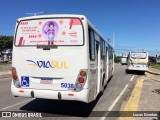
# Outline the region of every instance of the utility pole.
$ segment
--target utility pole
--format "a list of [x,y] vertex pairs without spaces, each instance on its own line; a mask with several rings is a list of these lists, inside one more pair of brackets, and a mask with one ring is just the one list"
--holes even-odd
[[115,33],[113,31],[113,49],[115,49]]

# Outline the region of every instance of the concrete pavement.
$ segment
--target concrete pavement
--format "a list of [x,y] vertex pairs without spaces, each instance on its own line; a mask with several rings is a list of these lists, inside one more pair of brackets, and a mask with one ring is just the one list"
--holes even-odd
[[152,68],[148,68],[150,69],[146,72],[156,75],[160,75],[160,70]]
[[4,78],[12,76],[11,75],[11,64],[6,64],[4,65],[0,65],[0,79]]
[[[160,73],[160,70],[155,69],[151,68],[149,68],[149,72],[147,72],[146,71],[145,76],[141,76],[137,81],[131,95],[127,101],[126,105],[121,109],[124,111],[138,111],[138,112],[137,116],[131,117],[124,117],[119,119],[122,120],[160,120],[160,75],[156,73]],[[146,116],[149,115],[151,116]]]

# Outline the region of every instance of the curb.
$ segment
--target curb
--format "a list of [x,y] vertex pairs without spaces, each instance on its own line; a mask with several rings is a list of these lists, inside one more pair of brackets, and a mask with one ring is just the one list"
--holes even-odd
[[151,71],[147,70],[149,71],[145,71],[147,72],[155,75],[160,75],[160,73],[155,72]]
[[13,75],[9,74],[2,74],[4,75],[0,75],[0,79],[7,78],[11,77]]

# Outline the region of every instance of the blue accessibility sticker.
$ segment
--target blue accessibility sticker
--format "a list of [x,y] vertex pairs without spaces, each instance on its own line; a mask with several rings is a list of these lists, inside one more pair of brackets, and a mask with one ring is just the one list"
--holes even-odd
[[30,81],[29,82],[29,77],[27,76],[21,76],[21,86],[25,87],[29,87]]

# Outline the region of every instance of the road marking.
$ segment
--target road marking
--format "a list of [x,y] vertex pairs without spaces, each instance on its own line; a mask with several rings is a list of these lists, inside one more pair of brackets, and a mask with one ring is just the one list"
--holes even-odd
[[126,105],[124,111],[136,111],[137,110],[140,97],[143,84],[143,79],[139,79],[141,80],[138,80],[136,84],[130,97],[129,100]]
[[134,74],[130,80],[131,82],[134,78]]
[[[108,111],[111,111],[120,98],[123,94],[127,88],[128,87],[128,83],[119,95],[112,104],[109,108]],[[106,117],[101,117],[100,120],[105,120]],[[134,75],[133,75],[130,80],[131,82],[134,78]],[[105,115],[109,112],[106,112],[104,116],[107,116]]]
[[[143,85],[143,83],[144,79],[139,79],[136,84],[130,97],[123,111],[137,111],[139,102],[142,89]],[[129,120],[127,119],[131,120],[135,120],[135,118],[133,117],[125,118],[123,117],[118,120]]]
[[0,109],[0,111],[6,110],[6,109],[14,107],[19,105],[30,101],[36,98],[33,98],[31,99],[17,103],[18,104],[14,104],[10,106],[8,106],[4,108]]
[[[106,116],[106,115],[108,112],[109,111],[111,111],[118,101],[125,91],[127,89],[128,85],[128,83],[119,95],[114,101],[110,107],[109,107],[108,111],[103,115]],[[105,120],[106,117],[105,117],[101,117],[100,120]]]
[[127,88],[128,87],[128,83],[119,95],[112,104],[109,108],[108,111],[111,111],[117,102],[123,94]]

